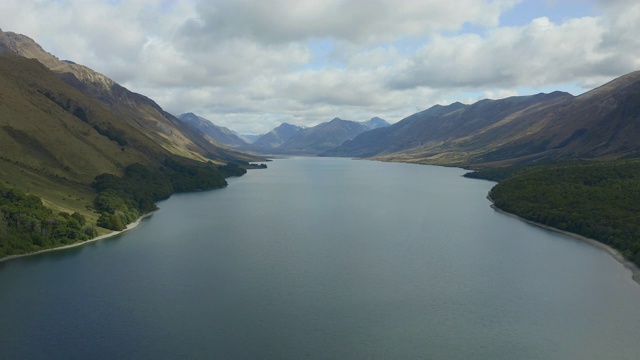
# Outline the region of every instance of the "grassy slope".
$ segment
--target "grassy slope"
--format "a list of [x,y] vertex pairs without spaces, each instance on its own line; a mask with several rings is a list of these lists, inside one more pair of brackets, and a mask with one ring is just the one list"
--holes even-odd
[[88,186],[97,175],[106,172],[120,174],[122,167],[136,162],[151,163],[151,157],[130,146],[123,147],[97,132],[92,125],[84,122],[43,94],[50,93],[61,99],[70,99],[84,108],[92,119],[103,124],[118,122],[112,115],[91,99],[65,84],[38,62],[14,56],[2,55],[0,59],[0,179],[7,185],[17,187],[42,198],[45,203],[57,209],[82,212],[90,218],[95,216],[87,209],[95,195]]
[[[56,212],[72,213],[77,212],[86,218],[88,224],[95,224],[99,216],[93,209],[96,191],[90,187],[96,176],[105,173],[121,176],[127,166],[136,163],[142,164],[157,170],[168,158],[185,166],[205,166],[211,159],[205,156],[219,157],[217,163],[235,160],[255,160],[256,158],[218,148],[211,144],[204,144],[200,148],[196,143],[205,140],[195,135],[196,144],[186,137],[192,129],[185,128],[168,128],[150,125],[152,129],[146,129],[143,118],[152,123],[157,116],[165,116],[168,123],[179,122],[150,102],[143,101],[134,106],[115,107],[117,111],[107,104],[98,101],[65,82],[38,61],[4,53],[0,58],[0,184],[9,188],[16,188],[42,199],[43,204]],[[99,234],[108,233],[107,229],[97,228]],[[184,183],[176,190],[185,192]],[[192,160],[181,158],[176,155],[184,155]]]

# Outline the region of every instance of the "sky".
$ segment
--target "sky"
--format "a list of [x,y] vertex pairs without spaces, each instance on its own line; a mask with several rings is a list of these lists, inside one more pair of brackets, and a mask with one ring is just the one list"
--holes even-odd
[[493,99],[561,90],[577,95],[640,68],[640,0],[234,0],[186,1],[154,0],[2,0],[0,7],[0,29],[29,36],[58,58],[82,64],[104,74],[131,90],[146,95],[174,115],[191,112],[243,134],[263,134],[284,122],[305,126],[311,126],[336,118],[361,121],[377,116],[392,123],[437,104],[445,105],[458,101],[468,104],[486,98]]

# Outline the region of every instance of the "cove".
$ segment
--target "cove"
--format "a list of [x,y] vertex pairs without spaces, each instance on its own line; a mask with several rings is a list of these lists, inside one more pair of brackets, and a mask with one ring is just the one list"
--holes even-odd
[[228,188],[173,196],[159,204],[160,210],[123,235],[80,247],[0,263],[0,353],[3,358],[46,359],[202,359],[638,359],[640,354],[637,336],[640,331],[640,286],[633,282],[629,271],[601,250],[577,240],[521,222],[493,210],[485,196],[494,183],[463,178],[464,169],[326,158],[294,158],[273,161],[266,170],[257,170],[230,180]]

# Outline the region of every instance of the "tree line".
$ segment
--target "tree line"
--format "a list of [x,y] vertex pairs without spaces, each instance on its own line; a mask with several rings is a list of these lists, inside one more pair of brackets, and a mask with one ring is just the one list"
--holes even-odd
[[94,202],[94,210],[100,214],[96,224],[89,224],[84,215],[77,213],[56,212],[44,206],[39,197],[27,194],[19,189],[0,187],[0,257],[28,253],[87,240],[97,236],[97,226],[112,230],[122,230],[142,215],[157,209],[155,202],[170,197],[173,193],[220,188],[227,185],[225,178],[232,176],[239,176],[245,173],[244,164],[232,163],[222,166],[177,158],[166,158],[159,167],[154,168],[138,164],[131,165],[126,168],[123,176],[104,174],[97,176],[91,186],[98,192]]
[[122,230],[141,215],[157,209],[155,202],[165,199],[175,193],[220,188],[227,185],[225,178],[231,176],[239,176],[247,172],[235,162],[222,166],[217,166],[211,163],[201,163],[184,159],[177,159],[166,158],[160,167],[155,169],[139,164],[130,165],[125,170],[124,176],[120,177],[110,174],[104,174],[97,176],[92,186],[98,193],[94,201],[94,208],[101,214],[96,225],[112,230]]
[[610,162],[600,162],[587,164],[538,168],[527,172],[520,173],[498,183],[490,192],[490,197],[498,208],[535,222],[595,239],[618,250],[628,259],[640,267],[640,160],[621,160]]
[[40,198],[36,196],[26,194],[20,190],[0,187],[0,257],[37,251],[42,249],[60,246],[86,240],[95,237],[97,233],[95,226],[87,223],[84,216],[76,212],[72,214],[62,212],[56,213],[44,206]]

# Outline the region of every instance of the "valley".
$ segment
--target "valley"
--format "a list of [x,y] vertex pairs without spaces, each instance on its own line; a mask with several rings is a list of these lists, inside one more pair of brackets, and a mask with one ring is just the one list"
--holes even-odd
[[[174,116],[164,111],[151,99],[129,91],[103,75],[81,65],[59,60],[26,36],[2,31],[0,38],[4,55],[0,55],[1,98],[0,168],[4,185],[38,196],[47,207],[62,213],[79,213],[96,226],[88,232],[99,234],[122,229],[141,215],[155,209],[154,203],[177,192],[226,186],[224,177],[239,175],[266,156],[332,156],[461,167],[480,171],[476,177],[508,182],[523,179],[533,169],[550,177],[555,166],[571,166],[575,163],[610,164],[624,168],[634,163],[623,160],[640,156],[640,72],[633,72],[578,96],[558,91],[493,100],[486,99],[468,105],[457,102],[447,105],[436,105],[391,124],[378,117],[359,122],[337,118],[311,127],[304,127],[285,123],[252,140],[193,113]],[[573,207],[575,195],[569,195],[564,204],[553,204],[541,215],[532,216],[534,209],[511,210],[503,200],[494,205],[528,219],[595,238],[606,243],[609,235],[591,233],[586,218],[569,222],[554,219],[550,212],[581,213],[586,210]],[[628,245],[611,244],[638,264],[638,245],[631,239]],[[638,227],[637,220],[627,220],[631,233]],[[557,178],[554,187],[569,186]],[[236,167],[230,172],[219,169]],[[149,187],[150,178],[156,185]]]
[[502,0],[446,1],[232,1],[2,0],[0,16],[0,359],[411,359],[636,360],[640,358],[640,88],[640,4],[636,1],[524,1]]

